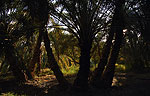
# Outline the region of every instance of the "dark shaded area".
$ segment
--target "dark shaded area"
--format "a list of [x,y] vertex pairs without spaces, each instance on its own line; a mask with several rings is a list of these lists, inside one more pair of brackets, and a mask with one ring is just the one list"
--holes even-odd
[[0,81],[1,95],[3,93],[12,92],[16,94],[20,95],[24,94],[28,96],[36,96],[34,95],[42,96],[44,93],[44,88],[40,88],[36,86],[25,84],[21,85],[23,84],[17,84],[19,83],[15,80],[11,80],[7,81]]
[[[138,74],[140,73],[128,73],[116,73],[113,82],[113,86],[112,88],[104,89],[99,89],[92,86],[90,86],[88,90],[83,92],[78,90],[74,90],[74,88],[72,87],[67,88],[67,89],[58,85],[58,83],[56,80],[55,76],[52,75],[48,76],[39,77],[34,81],[29,81],[24,84],[20,84],[20,83],[13,79],[9,80],[0,80],[0,90],[1,94],[3,93],[12,92],[18,95],[37,96],[101,96],[99,95],[104,96],[150,96],[150,91],[149,93],[150,85],[150,73]],[[66,76],[67,80],[72,81],[75,79],[75,76]]]

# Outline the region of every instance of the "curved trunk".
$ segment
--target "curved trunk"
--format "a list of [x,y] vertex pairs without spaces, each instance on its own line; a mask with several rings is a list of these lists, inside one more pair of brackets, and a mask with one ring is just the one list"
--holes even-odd
[[[97,68],[94,70],[94,77],[93,75],[91,83],[94,85],[98,85],[98,83],[100,80],[102,74],[108,61],[108,58],[111,50],[112,42],[114,36],[114,32],[111,28],[110,34],[109,32],[109,37],[108,37],[105,45],[104,45],[101,58]],[[113,24],[112,25],[113,27]]]
[[125,1],[123,0],[122,2],[118,1],[116,6],[117,14],[116,12],[118,19],[116,22],[115,34],[116,33],[114,44],[111,52],[110,58],[105,70],[104,69],[104,74],[103,74],[101,79],[103,83],[104,87],[111,87],[113,78],[114,76],[115,68],[115,64],[117,60],[119,53],[120,48],[122,43],[123,35],[124,20],[123,19],[124,15],[123,17],[123,5]]
[[120,33],[118,32],[116,35],[116,36],[113,48],[112,50],[110,59],[106,68],[102,77],[102,81],[105,82],[104,85],[106,87],[110,87],[112,85],[112,81],[114,76],[115,68],[115,64],[117,60],[119,53],[119,51],[120,49],[123,36],[123,32],[121,32],[123,30],[120,30]]
[[90,52],[92,44],[92,42],[87,42],[90,40],[85,40],[86,42],[79,44],[80,46],[81,53],[79,54],[81,54],[79,62],[80,67],[78,72],[77,77],[74,82],[74,86],[77,88],[87,89],[88,85],[88,80],[90,69]]
[[[122,26],[121,26],[118,24],[122,23],[121,19],[122,19],[120,15],[120,10],[122,6],[122,4],[117,2],[119,2],[120,1],[115,1],[118,3],[116,3],[116,7],[114,11],[114,15],[112,19],[112,22],[108,38],[107,39],[106,43],[103,49],[102,56],[98,65],[98,68],[95,69],[94,74],[94,75],[91,82],[94,86],[101,87],[102,87],[103,82],[101,81],[103,72],[104,72],[105,66],[106,66],[108,62],[109,64],[110,62],[110,60],[109,61],[109,63],[108,61],[108,60],[110,53],[111,51],[111,57],[110,59],[112,59],[116,62],[116,61],[112,54],[115,53],[113,52],[118,53],[114,51],[116,51],[119,49],[114,49],[118,47],[114,47],[114,46],[118,46],[116,45],[114,45],[112,50],[112,53],[111,50],[112,42],[115,32],[117,32],[118,32],[121,39],[120,40],[121,42],[122,38],[122,30],[123,32]],[[117,34],[115,40],[116,41],[114,42],[118,42],[118,38],[119,38],[117,33],[115,34]],[[118,25],[119,26],[121,27],[119,29]],[[113,55],[116,56],[118,55]],[[112,65],[114,65],[113,63]],[[116,40],[117,38],[117,41]]]
[[50,42],[47,31],[45,32],[43,32],[44,38],[45,47],[47,52],[48,59],[48,63],[49,63],[48,67],[51,68],[54,73],[54,76],[55,74],[57,81],[58,79],[59,84],[64,86],[67,85],[68,85],[68,83],[66,79],[64,78],[63,74],[60,69],[58,65],[52,52],[52,48],[50,46]]
[[115,29],[116,22],[118,18],[117,19],[118,10],[116,7],[113,18],[112,19],[112,23],[110,28],[110,32],[108,34],[107,40],[103,48],[102,54],[100,60],[100,61],[97,68],[94,70],[94,76],[93,76],[91,81],[92,85],[99,86],[98,82],[99,84],[100,82],[101,76],[104,70],[106,65],[107,65],[108,61],[108,58],[110,54],[111,50],[113,37],[114,37]]

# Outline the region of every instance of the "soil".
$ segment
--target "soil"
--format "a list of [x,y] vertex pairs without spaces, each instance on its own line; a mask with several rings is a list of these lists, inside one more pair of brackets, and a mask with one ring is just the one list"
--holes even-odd
[[[113,81],[113,87],[108,89],[101,89],[95,88],[91,86],[88,90],[83,92],[71,90],[73,88],[68,88],[66,89],[59,86],[57,81],[54,75],[48,75],[34,78],[36,79],[32,81],[28,81],[23,84],[18,83],[15,79],[4,80],[0,80],[0,95],[4,96],[8,96],[9,95],[4,95],[4,93],[11,92],[12,92],[20,96],[20,95],[31,96],[150,96],[150,73],[139,74],[129,72],[131,73],[116,73],[116,74]],[[75,76],[66,76],[67,80],[73,82]]]

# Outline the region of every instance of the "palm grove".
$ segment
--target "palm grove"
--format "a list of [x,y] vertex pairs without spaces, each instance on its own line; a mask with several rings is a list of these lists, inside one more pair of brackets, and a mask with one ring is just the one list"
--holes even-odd
[[[145,69],[150,67],[150,59],[148,55],[150,52],[149,38],[150,34],[149,30],[150,24],[150,2],[147,0],[11,0],[2,0],[0,8],[0,54],[0,69],[1,73],[11,70],[18,81],[25,81],[29,79],[34,79],[35,75],[40,70],[43,65],[51,69],[56,77],[60,85],[65,86],[70,86],[69,82],[65,79],[64,75],[60,67],[61,66],[79,66],[79,68],[75,79],[73,85],[76,88],[87,89],[89,84],[99,87],[111,87],[115,71],[115,65],[118,61],[118,57],[122,56],[127,67],[131,70],[137,71],[141,71]],[[93,61],[96,67],[92,72],[92,76],[91,73],[90,69],[93,64]],[[62,57],[68,60],[66,65],[63,62]],[[41,61],[41,57],[43,59],[42,64]]]

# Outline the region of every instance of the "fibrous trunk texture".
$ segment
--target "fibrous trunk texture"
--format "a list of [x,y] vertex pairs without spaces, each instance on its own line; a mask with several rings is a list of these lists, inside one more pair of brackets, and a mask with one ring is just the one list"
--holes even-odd
[[116,21],[115,28],[115,34],[116,32],[115,37],[115,39],[112,49],[110,56],[110,58],[107,65],[105,71],[104,69],[104,73],[101,79],[103,83],[104,87],[111,87],[115,71],[115,66],[119,53],[120,48],[122,43],[123,36],[124,20],[123,10],[123,6],[125,2],[124,0],[120,1],[118,0],[118,2],[116,2],[116,13],[118,20]]
[[58,79],[59,84],[65,86],[63,85],[68,85],[68,83],[66,79],[64,78],[63,74],[60,69],[53,54],[52,52],[52,48],[50,46],[50,42],[47,31],[43,32],[44,36],[44,40],[45,46],[47,52],[49,68],[51,68],[54,73],[54,76],[55,74],[57,81]]
[[83,43],[78,44],[80,45],[80,52],[81,50],[79,64],[80,66],[79,71],[77,75],[77,77],[74,82],[74,86],[78,88],[86,89],[88,86],[88,80],[90,69],[90,52],[92,44],[90,41],[89,43],[87,39],[87,43],[86,41]]

